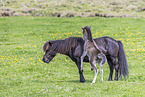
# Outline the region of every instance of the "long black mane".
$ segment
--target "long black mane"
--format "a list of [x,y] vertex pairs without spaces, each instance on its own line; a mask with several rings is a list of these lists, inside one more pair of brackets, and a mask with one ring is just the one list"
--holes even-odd
[[45,52],[48,44],[49,42],[51,45],[51,49],[57,52],[58,53],[69,55],[67,54],[72,50],[73,50],[77,47],[81,40],[83,44],[84,42],[81,37],[70,37],[62,40],[54,40],[46,42],[43,47],[43,49]]

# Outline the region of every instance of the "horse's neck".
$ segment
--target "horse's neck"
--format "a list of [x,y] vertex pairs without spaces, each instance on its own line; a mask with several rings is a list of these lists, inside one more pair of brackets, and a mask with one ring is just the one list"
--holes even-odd
[[[57,49],[55,49],[56,53],[67,55],[69,51],[70,50],[66,48],[63,44],[66,44],[63,42],[59,43],[58,42]],[[62,45],[63,45],[63,46],[62,47]]]

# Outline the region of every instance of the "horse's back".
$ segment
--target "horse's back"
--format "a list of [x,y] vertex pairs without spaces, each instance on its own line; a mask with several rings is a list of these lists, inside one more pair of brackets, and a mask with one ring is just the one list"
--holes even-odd
[[110,55],[116,57],[118,53],[119,47],[118,42],[114,39],[110,37],[106,36],[98,38],[96,38],[94,39],[99,48],[103,51],[106,50],[107,51],[106,55]]

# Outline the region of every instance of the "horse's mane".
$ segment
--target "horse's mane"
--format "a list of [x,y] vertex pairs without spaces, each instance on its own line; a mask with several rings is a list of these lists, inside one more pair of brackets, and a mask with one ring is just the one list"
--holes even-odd
[[68,54],[69,51],[74,49],[75,47],[76,49],[76,45],[77,47],[79,43],[82,42],[83,43],[84,42],[82,38],[80,37],[71,37],[61,40],[55,40],[49,41],[44,44],[43,49],[45,52],[47,47],[47,46],[49,42],[51,43],[49,44],[53,44],[51,46],[51,50],[53,50],[59,53]]

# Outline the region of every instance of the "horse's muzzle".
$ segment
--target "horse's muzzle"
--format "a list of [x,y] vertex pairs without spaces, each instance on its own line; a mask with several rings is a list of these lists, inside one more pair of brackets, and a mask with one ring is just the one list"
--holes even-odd
[[42,60],[42,61],[46,63],[49,63],[49,60],[45,60],[44,56]]

